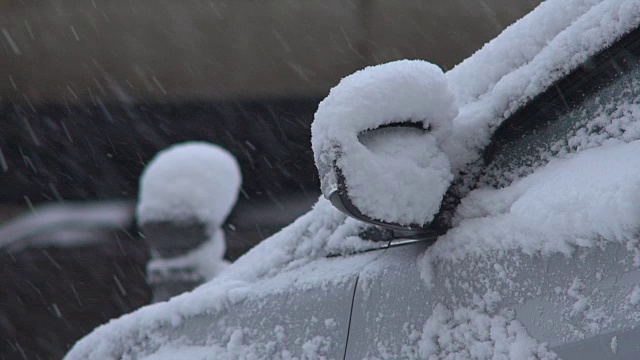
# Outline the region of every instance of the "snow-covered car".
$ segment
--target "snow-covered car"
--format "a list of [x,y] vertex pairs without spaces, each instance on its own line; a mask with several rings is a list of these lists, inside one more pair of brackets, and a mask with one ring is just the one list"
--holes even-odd
[[[191,292],[142,309],[101,326],[70,349],[67,359],[133,358],[138,359],[371,359],[423,358],[440,359],[575,359],[638,358],[640,354],[640,151],[640,3],[636,0],[548,0],[456,67],[440,76],[435,69],[423,70],[434,77],[425,84],[411,76],[414,62],[400,62],[381,68],[369,68],[343,80],[320,106],[314,124],[314,149],[326,198],[321,198],[310,212],[250,251],[214,279]],[[366,119],[379,113],[389,114],[375,126],[382,127],[409,119],[427,125],[417,132],[394,130],[378,139],[366,139],[361,134],[375,128]],[[451,101],[439,114],[413,114],[405,108],[420,109],[423,104],[405,101],[422,92],[450,91],[432,106]],[[415,137],[428,139],[433,161],[422,165],[410,146],[424,146]],[[392,161],[419,169],[398,168],[390,177],[363,168],[370,162],[382,168]],[[427,179],[410,174],[432,166],[447,170]],[[361,123],[349,122],[359,108],[366,114]],[[411,202],[440,200],[439,207]],[[411,85],[411,91],[402,91],[402,82]]]

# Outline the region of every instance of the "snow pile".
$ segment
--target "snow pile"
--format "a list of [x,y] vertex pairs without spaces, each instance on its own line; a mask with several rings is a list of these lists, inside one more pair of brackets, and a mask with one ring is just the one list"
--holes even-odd
[[640,230],[640,140],[628,143],[611,140],[600,147],[569,155],[564,159],[555,159],[532,174],[503,189],[485,188],[474,190],[463,200],[457,211],[456,218],[457,225],[441,238],[427,253],[425,259],[441,258],[461,259],[468,255],[480,255],[489,251],[517,249],[529,254],[536,253],[548,254],[558,252],[570,254],[575,246],[594,246],[600,241],[634,242]]
[[480,157],[481,151],[488,143],[493,132],[498,125],[524,104],[583,63],[590,57],[607,47],[640,24],[640,2],[633,0],[570,0],[566,1],[546,1],[529,14],[511,26],[471,57],[445,74],[450,88],[455,95],[460,112],[454,121],[454,129],[452,135],[443,147],[450,156],[451,165],[455,173]]
[[[430,221],[438,210],[443,196],[452,179],[447,156],[438,148],[450,132],[451,121],[457,113],[442,71],[436,66],[426,62],[404,60],[366,68],[343,79],[319,105],[312,127],[312,145],[316,164],[320,174],[322,191],[326,198],[337,189],[338,179],[334,166],[338,167],[344,177],[351,201],[363,213],[375,219],[404,225],[415,224],[421,225]],[[392,131],[384,130],[379,134],[365,132],[388,124],[409,122],[419,124],[424,130],[414,129],[412,134],[408,129]],[[364,132],[364,139],[358,139]]]
[[171,220],[191,220],[195,219],[215,227],[221,226],[235,203],[239,192],[241,181],[240,169],[233,155],[217,145],[201,142],[188,142],[173,146],[158,153],[146,167],[140,179],[139,203],[137,210],[138,222],[142,224],[152,221]]
[[547,1],[542,3],[533,11],[506,29],[497,37],[486,44],[472,56],[463,61],[446,74],[459,104],[465,105],[478,100],[480,96],[489,93],[501,78],[532,60],[554,37],[601,0],[566,0],[564,1]]
[[514,360],[539,359],[558,359],[556,355],[527,334],[526,329],[518,321],[513,319],[514,315],[512,311],[505,311],[500,314],[492,315],[484,309],[479,309],[463,307],[452,310],[447,309],[443,304],[436,304],[432,314],[424,326],[422,338],[419,342],[420,358],[433,360],[440,359],[510,359]]

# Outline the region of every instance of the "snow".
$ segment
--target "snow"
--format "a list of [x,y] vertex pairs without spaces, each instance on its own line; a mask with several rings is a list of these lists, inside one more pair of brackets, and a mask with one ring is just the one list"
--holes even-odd
[[614,85],[604,88],[586,100],[578,107],[557,118],[556,125],[538,132],[538,138],[548,141],[543,145],[523,141],[514,147],[505,150],[506,154],[522,152],[525,147],[527,153],[516,162],[511,159],[498,157],[490,167],[485,169],[481,183],[497,187],[503,187],[518,179],[531,173],[539,167],[554,158],[563,157],[569,154],[600,146],[615,139],[628,142],[640,139],[640,90],[640,67],[619,77]]
[[548,254],[556,252],[571,254],[574,247],[597,245],[602,240],[625,243],[634,241],[640,229],[640,156],[640,140],[627,143],[615,140],[611,140],[600,147],[586,150],[560,159],[555,159],[532,174],[502,189],[486,188],[477,189],[468,194],[457,209],[455,221],[457,225],[437,241],[426,257],[462,258],[471,254],[477,256],[488,251],[517,249],[528,254]]
[[380,245],[374,242],[362,240],[358,235],[370,227],[370,226],[348,217],[332,206],[330,202],[321,197],[315,205],[312,210],[278,233],[259,244],[232,264],[231,268],[224,274],[231,276],[235,279],[239,278],[245,281],[255,281],[274,276],[280,272],[303,266],[313,260],[321,258],[334,254],[346,254],[378,248]]
[[449,157],[454,174],[479,158],[482,150],[487,145],[494,130],[510,115],[527,102],[577,67],[590,57],[613,43],[640,23],[640,2],[633,0],[569,0],[565,1],[545,1],[525,17],[509,27],[475,54],[445,74],[450,88],[455,95],[459,112],[453,123],[452,137],[442,146]]
[[629,297],[629,303],[634,306],[640,304],[640,286],[636,286],[633,290]]
[[[320,174],[322,191],[326,198],[337,188],[338,182],[334,164],[341,170],[352,202],[361,211],[374,219],[406,225],[413,224],[421,225],[430,221],[439,209],[441,200],[453,177],[445,154],[439,150],[439,146],[449,134],[452,120],[457,113],[443,73],[437,66],[424,61],[403,60],[363,69],[343,79],[319,105],[312,126],[312,146],[316,163]],[[382,131],[382,134],[369,132],[359,139],[362,133],[390,123],[411,122],[420,124],[425,131],[408,128]]]
[[333,329],[337,327],[337,322],[332,318],[328,318],[330,319],[325,319],[325,325],[327,329]]
[[499,81],[514,70],[528,63],[558,34],[591,8],[602,0],[567,0],[563,1],[547,1],[542,3],[533,11],[506,29],[497,37],[484,45],[482,49],[459,64],[446,74],[459,104],[466,105],[477,100],[480,96],[488,94]]
[[558,359],[556,355],[527,334],[526,329],[517,321],[513,319],[513,313],[508,311],[501,314],[492,315],[485,309],[479,309],[463,307],[450,310],[440,303],[434,307],[433,313],[424,326],[422,338],[419,342],[420,357],[429,360],[444,359],[503,359],[524,360],[533,358],[538,359]]
[[582,314],[590,307],[589,298],[583,294],[585,286],[582,280],[576,277],[567,291],[567,294],[575,301],[572,306],[570,316],[574,316]]
[[617,336],[615,336],[611,339],[610,346],[611,351],[614,355],[617,353],[618,345],[618,340]]
[[[478,268],[487,266],[497,274],[492,279],[503,279],[507,285],[488,285],[490,289],[501,289],[511,293],[517,291],[518,285],[509,283],[513,270],[506,267],[514,261],[513,254],[547,257],[556,253],[566,254],[568,261],[578,261],[576,254],[582,248],[605,247],[607,243],[618,243],[633,255],[640,227],[640,140],[628,142],[611,138],[595,147],[564,155],[538,168],[531,174],[501,189],[479,188],[468,194],[457,209],[454,227],[423,254],[418,263],[424,280],[433,288],[434,264],[444,261],[460,264],[464,268]],[[524,339],[529,339],[521,325],[510,318],[502,319],[491,308],[448,305],[449,309],[437,308],[425,326],[422,345],[423,354],[435,354],[433,359],[465,354],[469,357],[487,358],[477,354],[502,348],[512,342],[508,336],[499,341],[486,335],[494,330],[494,323],[523,329],[518,334]],[[574,340],[614,330],[616,305],[611,303],[609,291],[599,292],[586,282],[585,277],[577,276],[554,291],[562,303],[554,305],[563,321],[554,327],[565,336]],[[520,349],[525,355],[545,358],[532,340],[526,340],[528,346]],[[633,306],[638,297],[635,289],[626,299]],[[599,272],[594,272],[595,277],[602,276]],[[505,358],[515,357],[512,353]]]
[[141,176],[137,212],[138,222],[142,224],[152,221],[171,220],[189,220],[196,219],[215,228],[220,227],[228,215],[236,201],[240,189],[241,181],[240,169],[233,155],[217,145],[203,142],[188,142],[172,146],[158,153],[145,168]]

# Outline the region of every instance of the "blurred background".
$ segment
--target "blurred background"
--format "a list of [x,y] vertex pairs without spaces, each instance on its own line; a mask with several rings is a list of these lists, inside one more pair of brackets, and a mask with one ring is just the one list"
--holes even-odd
[[[189,140],[206,140],[223,146],[237,157],[244,177],[240,200],[225,226],[228,248],[226,258],[232,260],[306,211],[319,197],[319,184],[310,146],[310,127],[317,104],[341,78],[363,67],[404,58],[429,60],[448,70],[540,3],[536,0],[442,0],[408,1],[384,0],[310,0],[306,1],[276,0],[0,0],[0,237],[0,326],[0,358],[59,358],[78,338],[99,324],[148,303],[150,290],[145,286],[145,266],[150,251],[137,232],[133,216],[140,173],[154,154],[172,144]],[[92,221],[77,214],[92,212],[112,220],[96,229]],[[79,203],[91,205],[93,210],[72,211],[62,206]],[[81,235],[62,236],[76,223],[84,223]]]

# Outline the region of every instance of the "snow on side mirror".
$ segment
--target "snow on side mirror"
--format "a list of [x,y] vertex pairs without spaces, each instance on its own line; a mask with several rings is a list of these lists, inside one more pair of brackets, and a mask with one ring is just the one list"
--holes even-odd
[[441,149],[442,142],[449,136],[452,120],[457,114],[453,96],[448,89],[444,74],[437,66],[421,60],[402,60],[363,69],[343,79],[319,105],[312,127],[312,144],[316,165],[319,171],[322,192],[338,209],[359,220],[397,230],[413,232],[423,232],[439,210],[444,195],[453,179],[448,157]]
[[233,155],[216,145],[202,142],[190,142],[173,146],[157,154],[144,170],[140,180],[139,201],[137,208],[137,221],[152,250],[152,258],[147,267],[148,278],[154,294],[154,302],[165,300],[172,296],[191,289],[215,276],[227,265],[223,258],[226,248],[224,234],[221,227],[236,201],[240,189],[241,179],[240,169]]

